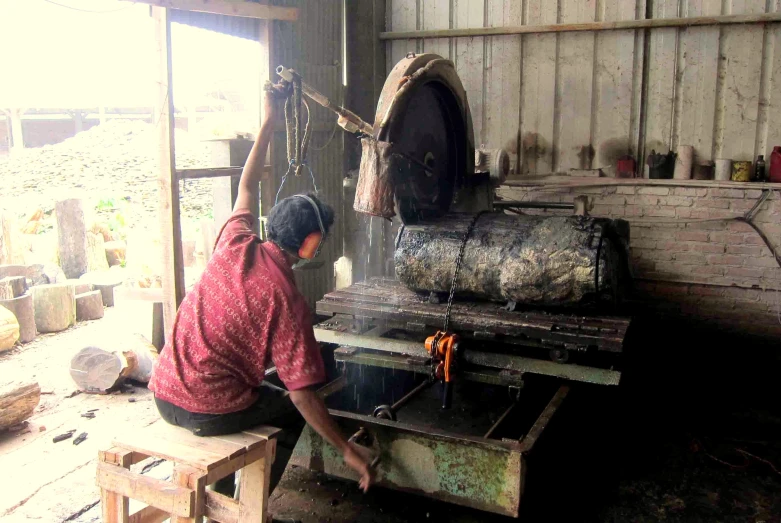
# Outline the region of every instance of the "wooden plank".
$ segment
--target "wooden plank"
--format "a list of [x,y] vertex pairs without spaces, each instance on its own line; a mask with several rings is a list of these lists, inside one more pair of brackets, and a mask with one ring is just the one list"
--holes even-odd
[[[451,4],[451,0],[429,0],[422,3],[422,29],[427,30],[450,29],[451,15],[450,10]],[[447,59],[451,59],[451,51],[452,41],[448,38],[439,38],[435,39],[428,39],[422,42],[423,52],[437,54]]]
[[[639,89],[639,84],[635,84],[635,64],[643,48],[636,48],[636,35],[634,29],[625,31],[605,32],[596,34],[594,69],[594,100],[592,116],[591,142],[596,151],[592,168],[601,168],[609,176],[615,176],[616,161],[623,154],[636,154],[635,134],[632,129],[634,112],[635,86]],[[603,12],[597,14],[600,19],[608,21],[634,19],[637,13],[636,1],[606,0],[601,5]]]
[[[454,62],[459,76],[466,92],[468,102],[471,112],[474,133],[475,145],[478,147],[486,140],[482,133],[483,123],[483,107],[484,53],[484,39],[479,36],[454,39]],[[471,28],[484,26],[484,20],[485,0],[454,0],[453,11],[454,28]]]
[[[649,62],[647,96],[645,101],[647,118],[644,133],[644,148],[646,156],[653,151],[666,153],[671,145],[673,96],[673,87],[675,76],[674,67],[676,52],[677,29],[673,28],[654,29],[649,38],[649,54],[647,58]],[[659,0],[653,3],[653,18],[668,18],[677,16],[678,0]]]
[[265,447],[265,454],[263,458],[259,459],[243,468],[240,479],[240,487],[238,523],[245,523],[266,522],[268,513],[268,502],[271,470],[275,458],[276,440],[270,440]]
[[202,450],[196,452],[193,447],[178,443],[165,441],[154,435],[140,432],[125,435],[120,439],[114,441],[115,445],[139,452],[150,453],[155,457],[161,458],[194,467],[203,470],[209,471],[228,461],[231,457]]
[[[591,142],[591,127],[595,34],[561,34],[559,38],[556,96],[557,117],[554,138],[554,151],[558,151],[558,158],[554,158],[554,169],[558,171],[566,171],[570,169],[592,169],[595,150]],[[564,23],[589,22],[596,20],[596,0],[585,0],[576,2],[563,2],[560,7],[560,21]]]
[[[556,58],[557,36],[553,34],[523,36],[523,80],[521,96],[520,125],[521,131],[520,174],[547,174],[553,171],[553,137],[556,82]],[[527,25],[557,23],[557,3],[546,0],[529,0],[527,4]]]
[[[248,451],[245,446],[229,440],[212,437],[201,437],[194,435],[190,430],[160,422],[158,422],[151,427],[143,430],[143,436],[149,440],[154,439],[164,442],[168,442],[189,447],[194,454],[208,453],[225,457],[232,459]],[[135,435],[132,434],[127,437],[135,439]]]
[[265,443],[269,438],[262,435],[256,435],[244,433],[240,433],[230,434],[211,437],[211,439],[227,442],[241,446],[248,452],[265,445]]
[[177,169],[176,173],[178,180],[191,179],[212,178],[223,177],[240,176],[243,168],[241,167],[224,167],[220,168],[204,168],[198,169],[194,168],[186,169]]
[[147,506],[129,516],[129,523],[161,523],[170,518],[170,515],[161,509],[151,506]]
[[231,16],[271,20],[294,21],[298,20],[299,8],[280,7],[243,0],[127,0],[136,3],[143,3],[158,7]]
[[[165,481],[134,473],[117,466],[99,462],[97,466],[97,485],[103,489],[157,507],[175,516],[191,517],[191,510],[194,499],[194,494],[193,490],[177,486]],[[105,519],[105,521],[115,521],[117,520]]]
[[[218,493],[210,491],[206,491],[205,496],[205,516],[211,520],[218,521],[221,523],[238,523],[239,505],[238,501]],[[259,519],[256,521],[263,521]]]
[[[764,24],[781,22],[781,15],[777,13],[741,15],[730,15],[711,17],[679,18],[675,16],[668,16],[653,19],[600,22],[559,24],[553,23],[541,23],[512,27],[460,29],[420,31],[388,31],[380,33],[379,40],[390,41],[401,39],[422,38],[443,38],[491,36],[521,34],[533,34],[608,31],[634,29],[651,29],[724,25]],[[548,2],[555,8],[557,3]]]
[[191,517],[171,516],[171,523],[202,523],[204,514],[205,492],[207,478],[205,474],[201,471],[177,464],[174,468],[172,482],[176,485],[187,488],[192,490],[194,495],[193,504],[193,508]]
[[153,17],[156,39],[156,53],[158,58],[157,99],[154,119],[158,133],[158,183],[160,190],[160,200],[159,213],[161,229],[162,269],[162,281],[164,296],[163,306],[166,337],[171,333],[177,309],[184,297],[185,291],[181,233],[179,183],[176,177],[175,159],[174,114],[171,63],[171,28],[170,13],[167,8],[153,7]]
[[282,429],[270,426],[263,425],[256,427],[241,432],[244,434],[249,434],[247,435],[268,439],[272,439],[277,437],[282,430]]
[[[718,79],[723,82],[723,86],[719,91],[721,98],[717,103],[723,110],[720,118],[716,118],[715,147],[716,157],[730,158],[734,160],[753,160],[756,140],[762,57],[762,48],[764,32],[761,26],[723,27],[720,53],[724,58]],[[763,13],[765,8],[765,0],[732,0],[732,13]]]
[[508,180],[504,183],[504,187],[544,187],[551,190],[570,188],[605,187],[618,186],[634,186],[691,187],[714,188],[750,189],[759,189],[778,190],[778,184],[751,182],[741,182],[705,180],[639,179],[625,179],[561,176],[539,176]]
[[[101,508],[103,521],[107,523],[129,523],[129,499],[120,494],[101,487]],[[108,465],[116,468],[114,465]]]
[[[519,132],[522,55],[522,38],[518,36],[495,36],[489,38],[486,47],[485,105],[483,109],[485,114],[485,145],[489,148],[503,148],[516,155],[519,148],[520,136]],[[486,24],[491,26],[518,25],[522,24],[522,4],[513,0],[488,0]]]
[[108,463],[126,468],[129,468],[132,464],[137,463],[148,457],[148,456],[138,453],[119,447],[113,447],[104,451],[99,451],[99,460],[103,462]]
[[[716,27],[697,27],[681,31],[679,41],[678,64],[678,82],[676,90],[676,105],[673,142],[677,145],[692,145],[695,150],[696,161],[713,160],[713,144],[715,123],[716,99],[716,88],[719,60],[719,41],[720,29]],[[721,0],[689,0],[686,4],[685,16],[717,15],[721,13]]]
[[[394,30],[405,31],[417,29],[417,8],[416,1],[412,0],[392,0],[388,2],[389,15],[388,19],[390,26]],[[406,56],[408,52],[418,52],[418,42],[412,38],[408,40],[397,40],[390,43],[389,59],[386,64],[388,73],[390,72],[397,62]]]

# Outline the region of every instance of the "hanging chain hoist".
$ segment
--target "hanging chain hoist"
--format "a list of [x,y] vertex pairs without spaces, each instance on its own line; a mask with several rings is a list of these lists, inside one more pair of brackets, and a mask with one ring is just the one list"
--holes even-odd
[[454,273],[448,298],[443,329],[433,336],[426,338],[425,347],[431,358],[431,379],[442,381],[443,385],[442,408],[449,409],[452,401],[452,385],[456,374],[459,339],[458,335],[449,331],[449,324],[457,281],[461,267],[466,244],[476,224],[483,212],[475,214],[470,222],[462,238],[456,259]]

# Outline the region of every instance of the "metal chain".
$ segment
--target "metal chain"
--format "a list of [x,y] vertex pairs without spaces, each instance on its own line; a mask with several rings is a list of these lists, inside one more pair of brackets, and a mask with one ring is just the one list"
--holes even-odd
[[458,276],[459,275],[466,244],[471,233],[478,220],[486,211],[481,211],[474,216],[468,226],[463,236],[456,260],[455,269],[453,278],[449,294],[445,316],[443,331],[446,332],[448,331],[450,317],[452,308],[452,304],[456,287]]

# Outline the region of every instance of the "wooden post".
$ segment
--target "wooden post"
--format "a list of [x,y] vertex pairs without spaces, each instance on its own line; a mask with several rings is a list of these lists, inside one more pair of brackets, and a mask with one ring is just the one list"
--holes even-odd
[[163,255],[163,272],[162,277],[164,318],[166,337],[171,334],[177,309],[184,297],[184,273],[181,234],[179,185],[175,167],[174,112],[171,64],[171,29],[170,12],[168,8],[153,7],[153,18],[155,26],[156,50],[158,59],[157,100],[154,122],[158,132],[158,179],[160,191],[160,202],[161,244]]
[[[273,39],[273,20],[259,20],[259,33],[258,37],[260,45],[260,70],[259,68],[261,90],[260,95],[259,114],[258,112],[259,121],[258,126],[262,121],[265,93],[262,88],[266,80],[273,82],[275,73],[275,67],[271,62]],[[260,203],[259,216],[267,216],[274,203],[275,190],[273,180],[274,176],[273,169],[264,170],[259,187],[260,195],[259,201]],[[273,138],[267,154],[266,164],[274,165],[273,151],[274,151]]]
[[238,523],[263,522],[267,521],[270,480],[271,469],[276,455],[276,439],[269,439],[265,445],[265,456],[251,464],[243,468],[241,472],[239,492],[239,512]]

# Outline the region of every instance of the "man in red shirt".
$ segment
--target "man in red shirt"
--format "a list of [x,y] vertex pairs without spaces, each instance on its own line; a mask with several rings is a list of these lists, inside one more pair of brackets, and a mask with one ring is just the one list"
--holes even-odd
[[[157,361],[150,384],[160,414],[166,422],[189,429],[196,435],[209,436],[238,432],[264,423],[285,429],[277,444],[277,456],[271,472],[271,491],[276,486],[285,468],[305,421],[342,454],[346,464],[359,473],[361,489],[367,491],[373,477],[365,449],[347,442],[321,399],[311,387],[326,380],[323,361],[314,335],[310,309],[295,284],[292,265],[316,252],[333,222],[333,210],[313,195],[298,195],[284,199],[270,211],[267,221],[268,241],[263,242],[252,230],[259,218],[251,212],[258,207],[259,188],[277,109],[276,95],[266,94],[263,124],[242,173],[233,214],[220,231],[213,255],[199,281],[186,296],[178,311],[171,334]],[[265,382],[266,371],[274,367],[286,390]],[[215,490],[229,495],[233,493],[233,476],[215,484]],[[264,189],[272,183],[264,180]]]

